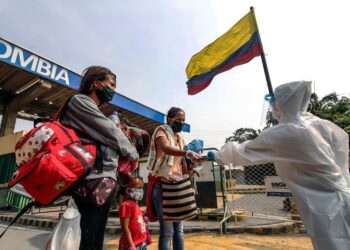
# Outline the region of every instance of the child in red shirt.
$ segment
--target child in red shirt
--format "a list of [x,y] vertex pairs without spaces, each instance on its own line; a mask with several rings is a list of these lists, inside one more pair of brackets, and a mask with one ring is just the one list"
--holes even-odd
[[137,202],[142,199],[143,195],[143,188],[144,184],[142,178],[138,177],[128,179],[128,182],[125,187],[120,187],[119,194],[123,195],[123,201],[120,207],[119,212],[120,222],[122,233],[119,242],[119,250],[146,250],[146,246],[147,232],[146,225],[144,221],[142,212]]

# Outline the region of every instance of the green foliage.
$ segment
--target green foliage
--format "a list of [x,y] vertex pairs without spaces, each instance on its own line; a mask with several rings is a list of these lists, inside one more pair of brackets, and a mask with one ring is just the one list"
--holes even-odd
[[261,131],[250,128],[240,128],[235,131],[231,137],[226,138],[225,142],[230,142],[234,141],[240,143],[245,142],[243,141],[251,140],[257,137]]
[[335,93],[331,93],[320,100],[316,94],[312,94],[310,104],[308,110],[311,113],[323,119],[328,120],[334,123],[343,129],[348,133],[350,133],[350,99],[344,96],[339,99]]

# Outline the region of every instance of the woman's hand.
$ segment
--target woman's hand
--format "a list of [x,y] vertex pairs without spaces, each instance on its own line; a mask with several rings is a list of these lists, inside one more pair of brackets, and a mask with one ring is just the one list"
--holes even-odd
[[193,151],[189,150],[187,150],[186,153],[186,158],[190,159],[193,163],[197,163],[198,162],[200,158],[200,154],[197,153]]

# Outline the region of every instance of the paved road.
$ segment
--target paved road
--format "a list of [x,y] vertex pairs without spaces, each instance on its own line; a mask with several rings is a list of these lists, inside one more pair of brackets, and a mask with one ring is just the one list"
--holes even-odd
[[[218,250],[230,249],[237,250],[311,250],[312,248],[310,240],[306,235],[300,234],[292,234],[273,236],[262,236],[247,234],[232,235],[220,236],[214,233],[199,233],[197,234],[186,234],[185,245],[185,249]],[[0,249],[9,250],[33,250],[44,249],[47,240],[51,230],[26,226],[13,226],[0,241]],[[117,250],[118,240],[118,235],[114,236],[107,236],[105,239],[105,245],[104,249],[109,250]],[[153,234],[153,239],[154,243],[147,248],[150,250],[157,250],[157,236]],[[2,230],[6,224],[4,223],[0,223],[0,230]]]
[[[0,240],[0,249],[7,250],[24,250],[22,249],[28,250],[32,250],[45,249],[45,244],[50,234],[50,230],[47,229],[37,228],[29,226],[20,226],[14,225],[16,226],[12,226]],[[0,222],[0,228],[1,232],[7,224]]]
[[[185,249],[216,250],[313,250],[309,236],[297,234],[293,235],[292,234],[276,236],[260,236],[248,234],[231,235],[221,236],[214,234],[205,234],[202,233],[198,234],[186,234],[185,239]],[[106,242],[105,247],[106,250],[117,250],[118,241],[113,239]],[[154,243],[147,247],[148,250],[157,250],[157,236],[153,236]]]

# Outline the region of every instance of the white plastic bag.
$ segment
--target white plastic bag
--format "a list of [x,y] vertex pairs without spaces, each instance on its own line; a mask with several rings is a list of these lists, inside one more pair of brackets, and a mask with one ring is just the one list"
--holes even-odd
[[47,245],[46,250],[78,250],[80,245],[81,235],[80,222],[81,216],[75,203],[72,197],[68,203],[68,207],[53,231]]

